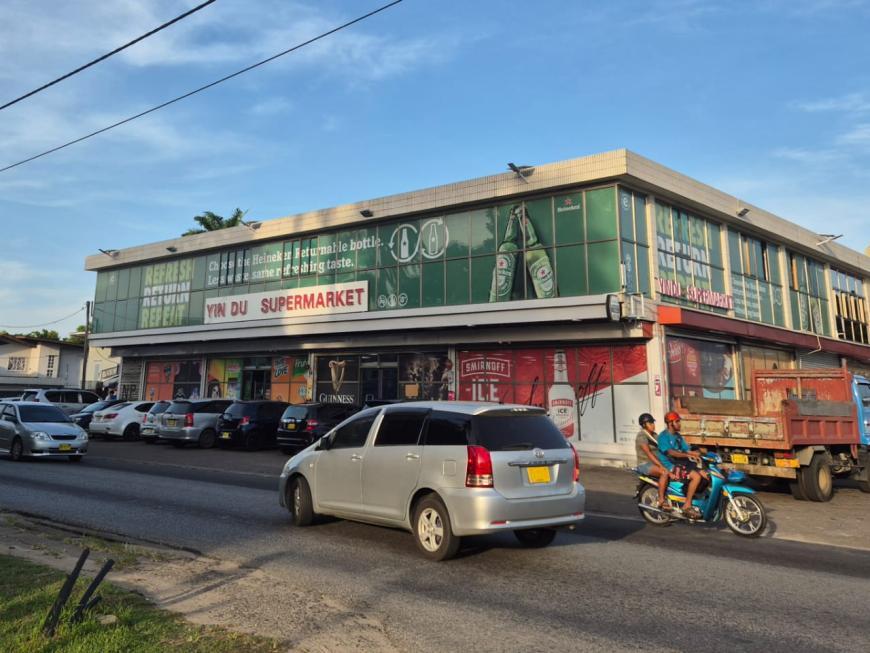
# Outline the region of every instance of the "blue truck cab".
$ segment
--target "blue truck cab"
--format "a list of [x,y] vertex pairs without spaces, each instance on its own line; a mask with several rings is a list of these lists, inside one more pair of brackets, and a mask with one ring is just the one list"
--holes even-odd
[[867,449],[870,445],[870,379],[857,375],[853,375],[853,392],[855,403],[857,407],[857,415],[860,434],[860,442],[863,448]]

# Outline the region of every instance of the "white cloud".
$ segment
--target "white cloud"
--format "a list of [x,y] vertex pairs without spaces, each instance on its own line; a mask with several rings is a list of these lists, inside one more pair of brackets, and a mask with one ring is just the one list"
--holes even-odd
[[861,123],[853,127],[847,132],[840,135],[837,139],[837,143],[845,145],[852,145],[861,146],[870,145],[870,123]]
[[824,112],[865,112],[870,111],[870,99],[865,93],[850,93],[845,95],[811,101],[796,102],[793,106],[799,110],[811,113]]
[[252,106],[249,111],[252,115],[261,117],[285,114],[289,113],[293,108],[294,104],[289,99],[282,97],[273,97],[257,103]]

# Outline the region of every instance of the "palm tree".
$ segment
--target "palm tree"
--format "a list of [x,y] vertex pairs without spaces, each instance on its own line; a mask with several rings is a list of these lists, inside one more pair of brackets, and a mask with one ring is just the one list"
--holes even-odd
[[186,236],[214,231],[237,226],[244,224],[243,218],[247,211],[243,211],[237,207],[230,218],[225,218],[210,211],[206,211],[202,214],[198,215],[193,218],[202,228],[192,228],[182,234],[182,236]]

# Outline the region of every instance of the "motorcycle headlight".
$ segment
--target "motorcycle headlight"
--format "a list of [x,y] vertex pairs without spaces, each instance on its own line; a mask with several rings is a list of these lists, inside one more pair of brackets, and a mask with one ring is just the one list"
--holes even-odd
[[51,440],[50,439],[49,435],[45,432],[35,432],[33,433],[32,434],[32,438],[36,440],[45,441]]

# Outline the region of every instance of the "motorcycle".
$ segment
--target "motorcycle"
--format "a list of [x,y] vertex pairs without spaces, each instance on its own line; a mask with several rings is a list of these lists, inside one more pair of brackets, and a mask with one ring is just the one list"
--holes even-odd
[[688,482],[670,480],[665,497],[672,511],[661,510],[658,506],[658,479],[638,473],[639,483],[635,497],[641,514],[649,524],[657,526],[668,526],[677,521],[686,521],[690,523],[716,523],[723,519],[730,530],[739,536],[754,537],[762,533],[767,523],[766,511],[752,489],[742,485],[746,477],[742,471],[720,469],[721,457],[714,453],[700,454],[702,466],[709,474],[709,482],[702,481],[702,485],[693,498],[692,504],[701,512],[701,519],[691,519],[679,509],[683,504]]

